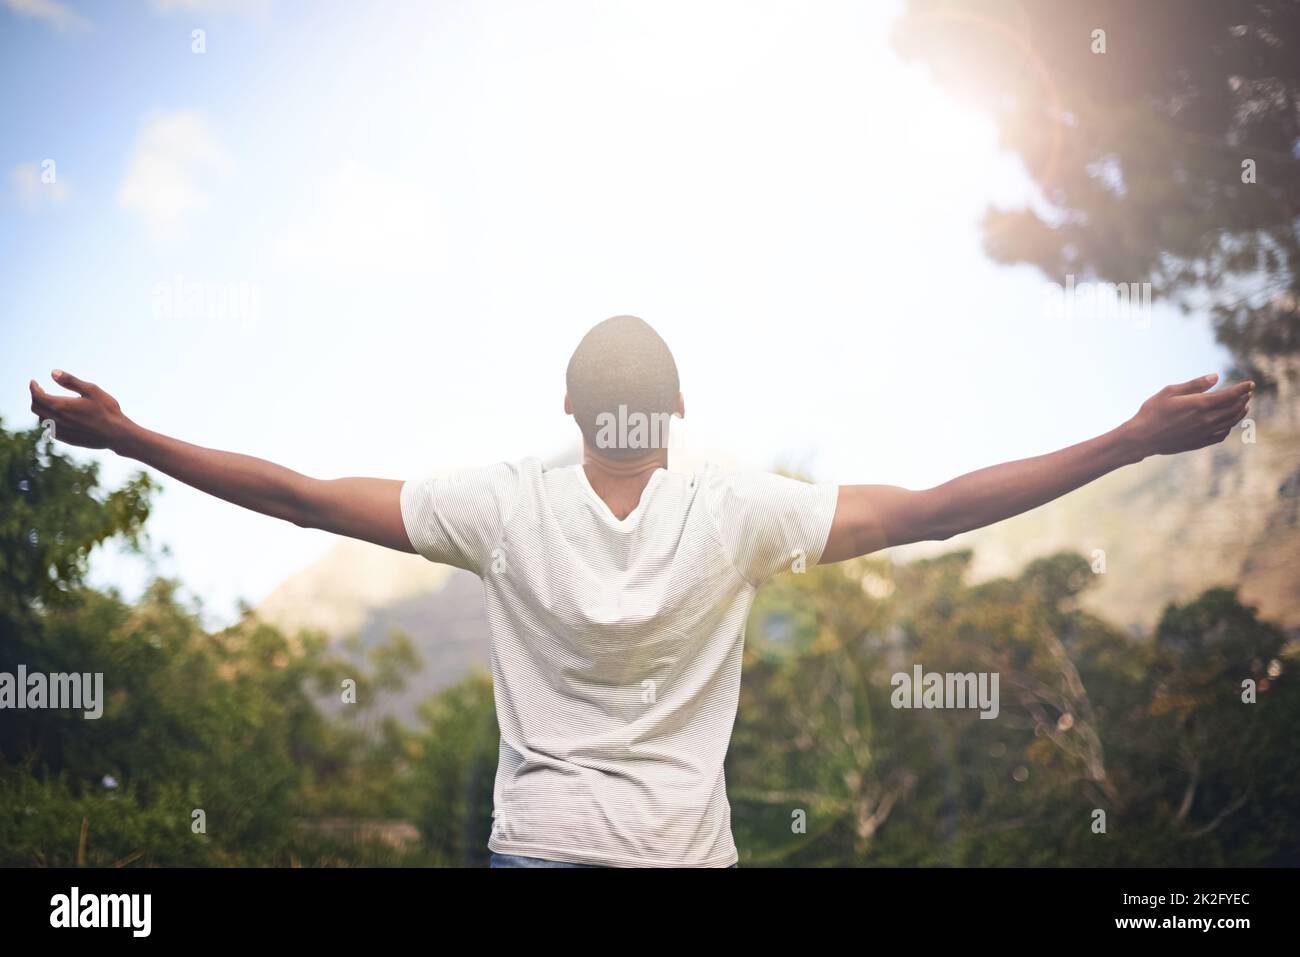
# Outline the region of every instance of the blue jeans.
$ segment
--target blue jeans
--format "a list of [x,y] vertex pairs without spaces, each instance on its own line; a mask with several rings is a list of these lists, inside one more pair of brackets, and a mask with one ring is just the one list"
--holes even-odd
[[[490,858],[490,868],[587,868],[600,867],[601,865],[584,864],[559,861],[515,855],[503,854],[492,852]],[[731,864],[729,868],[737,868],[738,864]]]
[[599,865],[584,864],[567,862],[515,855],[492,853],[490,857],[490,868],[583,868],[598,867]]

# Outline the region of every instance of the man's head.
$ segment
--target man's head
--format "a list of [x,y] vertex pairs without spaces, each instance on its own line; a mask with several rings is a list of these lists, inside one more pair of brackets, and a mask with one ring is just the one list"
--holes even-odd
[[570,359],[566,376],[565,412],[574,416],[589,450],[610,459],[631,460],[648,457],[668,447],[668,421],[671,414],[685,415],[676,365],[665,341],[644,321],[634,316],[615,316],[596,325],[584,336]]

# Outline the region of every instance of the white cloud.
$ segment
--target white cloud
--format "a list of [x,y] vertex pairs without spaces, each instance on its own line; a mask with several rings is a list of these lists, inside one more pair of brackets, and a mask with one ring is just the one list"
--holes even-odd
[[50,206],[62,204],[68,198],[69,192],[64,182],[57,179],[57,169],[51,160],[45,160],[40,164],[33,162],[16,165],[11,171],[10,179],[16,196],[21,205],[30,212]]
[[40,20],[61,31],[89,29],[90,25],[89,21],[56,0],[3,0],[4,6],[21,17]]
[[167,15],[178,12],[188,14],[241,14],[251,16],[263,16],[268,12],[271,0],[151,0],[151,5],[158,14]]
[[210,199],[199,183],[205,177],[225,175],[229,167],[229,159],[200,115],[191,110],[179,110],[155,115],[146,122],[136,141],[127,174],[117,194],[118,203],[124,209],[140,216],[155,229],[164,229],[175,225],[189,213],[207,208]]
[[442,261],[445,253],[445,240],[435,198],[429,191],[385,173],[353,162],[345,162],[308,191],[310,213],[270,240],[266,251],[272,264],[281,268],[327,269],[355,273],[425,272]]

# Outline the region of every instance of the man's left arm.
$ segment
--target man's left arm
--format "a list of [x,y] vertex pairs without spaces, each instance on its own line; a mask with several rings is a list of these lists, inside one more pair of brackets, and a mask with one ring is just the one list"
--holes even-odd
[[835,517],[819,563],[838,562],[888,547],[920,541],[944,539],[1009,518],[1045,504],[1112,471],[1155,454],[1175,454],[1221,442],[1246,414],[1255,383],[1247,381],[1214,393],[1208,392],[1218,378],[1210,375],[1165,388],[1150,398],[1133,418],[1109,433],[1049,454],[997,465],[966,474],[932,489],[917,491],[882,485],[841,485]]

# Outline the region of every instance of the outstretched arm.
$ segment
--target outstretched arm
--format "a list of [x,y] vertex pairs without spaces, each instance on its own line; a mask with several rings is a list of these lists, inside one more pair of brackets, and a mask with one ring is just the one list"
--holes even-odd
[[32,410],[43,420],[53,420],[56,439],[88,448],[105,448],[148,465],[193,487],[240,506],[305,527],[317,528],[408,552],[415,552],[406,533],[400,510],[401,481],[372,478],[315,479],[267,461],[250,456],[200,447],[145,429],[127,418],[114,398],[95,385],[56,370],[55,381],[79,395],[66,397],[49,394],[31,380]]
[[925,540],[944,540],[956,534],[989,525],[1045,504],[1118,468],[1156,454],[1169,454],[1201,448],[1222,441],[1246,414],[1255,383],[1247,381],[1215,393],[1208,392],[1218,379],[1214,374],[1165,388],[1145,402],[1135,417],[1109,433],[1052,453],[978,470],[928,490],[914,491],[892,486],[867,485],[841,486],[835,518],[820,563],[841,561],[887,547]]

